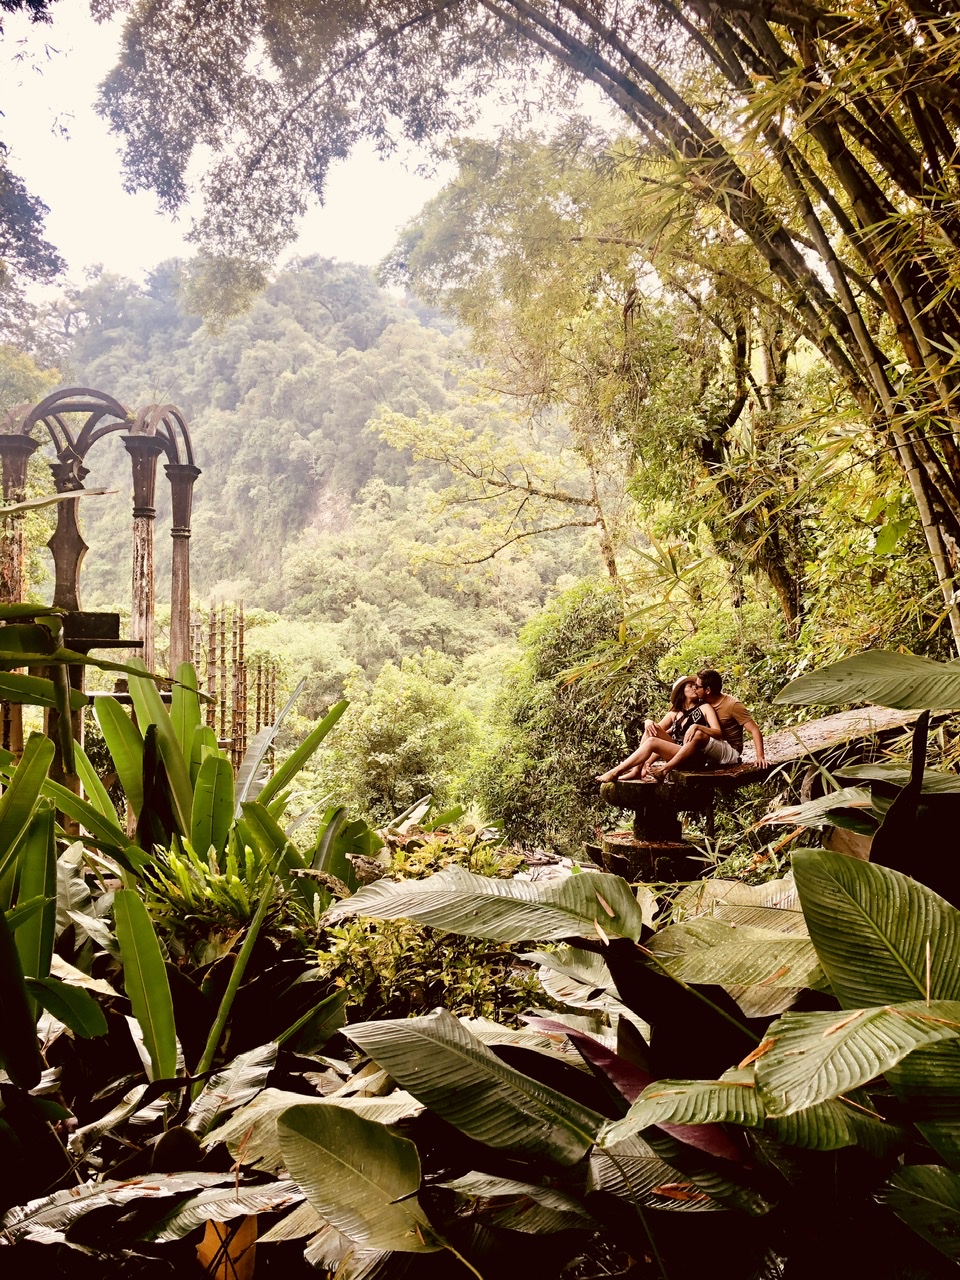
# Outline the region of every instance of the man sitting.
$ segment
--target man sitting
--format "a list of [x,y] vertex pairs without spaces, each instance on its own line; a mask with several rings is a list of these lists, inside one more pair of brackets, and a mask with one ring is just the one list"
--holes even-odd
[[658,768],[654,767],[655,775],[660,778],[676,768],[698,769],[708,765],[722,767],[731,767],[741,762],[744,728],[751,735],[755,749],[757,766],[766,767],[763,736],[750,711],[740,701],[722,693],[722,676],[716,670],[708,669],[698,673],[696,685],[703,701],[713,708],[720,726],[717,730],[704,723],[690,725],[680,749]]

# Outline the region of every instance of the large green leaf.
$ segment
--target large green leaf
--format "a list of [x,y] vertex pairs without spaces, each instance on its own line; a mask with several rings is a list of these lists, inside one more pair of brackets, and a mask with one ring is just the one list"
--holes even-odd
[[107,852],[126,868],[137,872],[152,861],[151,857],[132,843],[116,822],[104,817],[100,810],[62,785],[47,778],[43,785],[43,793],[54,801],[58,809],[78,822],[88,834],[87,842]]
[[163,703],[154,681],[147,675],[145,666],[138,660],[133,664],[137,669],[129,682],[129,689],[136,713],[139,729],[145,736],[148,725],[155,724],[158,750],[168,777],[176,821],[183,835],[188,836],[193,796],[187,761],[176,735],[172,721]]
[[390,1073],[397,1082],[431,1110],[473,1139],[493,1147],[545,1155],[563,1164],[575,1164],[591,1146],[602,1123],[602,1116],[503,1063],[452,1015],[440,1009],[424,1017],[366,1023],[347,1027],[343,1033]]
[[27,1089],[35,1087],[40,1079],[44,1064],[40,1053],[31,998],[27,992],[16,946],[4,914],[0,910],[0,1061],[15,1085]]
[[160,1243],[182,1239],[208,1221],[226,1222],[238,1217],[280,1212],[303,1201],[303,1191],[295,1184],[287,1180],[256,1186],[233,1185],[229,1187],[207,1188],[189,1197],[148,1228],[143,1238]]
[[278,1044],[271,1042],[241,1054],[210,1079],[191,1106],[185,1127],[201,1136],[205,1135],[230,1112],[252,1100],[265,1087],[267,1078],[276,1064]]
[[303,1105],[288,1108],[278,1120],[278,1133],[286,1166],[318,1213],[350,1239],[368,1248],[406,1252],[434,1251],[441,1246],[432,1241],[429,1223],[415,1196],[420,1186],[420,1161],[414,1143],[396,1135],[384,1126],[333,1104],[322,1107]]
[[346,700],[341,700],[327,712],[326,716],[317,724],[300,745],[283,763],[273,776],[263,787],[258,798],[261,804],[266,805],[286,787],[305,765],[346,710],[349,704]]
[[898,1170],[877,1198],[895,1213],[900,1219],[941,1252],[956,1262],[960,1262],[960,1175],[937,1165],[911,1165]]
[[384,1125],[392,1125],[421,1113],[424,1108],[408,1092],[397,1090],[384,1097],[345,1097],[305,1099],[304,1095],[267,1087],[250,1102],[242,1106],[205,1138],[202,1145],[210,1147],[223,1142],[239,1164],[273,1174],[285,1167],[276,1125],[281,1114],[291,1106],[306,1104],[320,1106],[339,1105]]
[[190,839],[194,850],[204,858],[211,847],[219,854],[224,851],[234,819],[234,777],[231,763],[227,757],[218,753],[206,756],[201,763],[194,789],[191,817]]
[[135,816],[140,816],[143,800],[143,735],[125,709],[114,698],[96,698],[94,709],[97,720],[112,759],[127,800]]
[[57,869],[54,839],[54,812],[52,802],[41,798],[21,846],[19,861],[20,886],[18,896],[24,900],[39,897],[44,900],[43,909],[16,929],[15,939],[24,978],[44,979],[49,975],[56,930],[57,890]]
[[267,753],[270,749],[281,725],[305,687],[305,678],[301,678],[273,724],[263,726],[258,732],[248,746],[237,774],[236,784],[237,804],[237,818],[241,816],[241,804],[256,798],[262,788],[261,771]]
[[955,1169],[960,1169],[960,1042],[952,1039],[914,1052],[887,1073],[886,1077],[914,1124],[940,1156]]
[[750,1084],[732,1080],[702,1081],[662,1080],[648,1086],[631,1106],[626,1116],[604,1126],[600,1142],[603,1147],[615,1145],[636,1133],[655,1125],[694,1125],[727,1122],[750,1128],[762,1127],[765,1117],[757,1089]]
[[502,1228],[537,1234],[595,1225],[580,1201],[552,1187],[526,1183],[487,1174],[472,1172],[440,1185],[463,1196],[482,1201],[503,1201],[495,1213],[484,1215],[489,1224]]
[[894,870],[823,850],[802,850],[794,854],[793,866],[807,924],[822,967],[838,1000],[844,1008],[860,1008],[887,1003],[898,1003],[928,996],[927,959],[929,953],[929,996],[936,1000],[960,1000],[960,912],[926,887]]
[[123,964],[125,992],[130,1000],[133,1014],[140,1026],[151,1064],[153,1079],[169,1079],[177,1073],[177,1049],[173,1005],[163,956],[150,917],[144,904],[134,890],[117,891],[114,897],[115,926]]
[[788,825],[821,829],[829,825],[842,826],[862,834],[872,834],[877,829],[878,818],[873,811],[873,802],[870,790],[862,787],[846,787],[802,804],[788,806],[767,814],[761,820],[762,825]]
[[538,882],[486,878],[452,866],[424,879],[395,882],[381,880],[362,889],[327,912],[327,919],[333,921],[356,915],[390,919],[407,918],[450,932],[505,942],[552,940],[580,936],[621,936],[639,941],[646,914],[625,880],[606,873],[586,872],[557,881]]
[[[58,696],[54,682],[46,678],[18,673],[0,672],[0,698],[13,703],[33,705],[52,709],[58,705]],[[79,710],[86,706],[90,700],[81,690],[73,689],[70,693],[70,705],[72,710]]]
[[787,1115],[849,1092],[888,1071],[915,1049],[960,1035],[960,1001],[936,1001],[927,1006],[922,1000],[908,1003],[858,1010],[852,1013],[787,1013],[768,1030],[763,1052],[756,1061],[756,1077],[768,1115]]
[[815,985],[822,977],[815,947],[809,938],[743,925],[733,926],[708,916],[662,929],[650,940],[648,947],[671,975],[687,983],[800,988]]
[[[18,853],[20,843],[30,825],[55,749],[52,740],[40,734],[30,734],[22,756],[0,800],[0,880]],[[9,902],[0,902],[0,907],[8,906]]]
[[42,979],[26,979],[27,989],[40,1005],[77,1035],[83,1038],[90,1038],[106,1034],[108,1029],[106,1019],[98,1003],[86,990],[53,977]]
[[903,710],[940,710],[960,708],[960,662],[941,663],[916,655],[878,650],[850,657],[789,682],[776,698],[776,702],[794,705],[831,705],[866,702]]
[[725,1206],[667,1162],[638,1135],[633,1135],[615,1144],[592,1152],[590,1159],[587,1190],[604,1192],[628,1202],[639,1212],[646,1208],[690,1212],[719,1211]]
[[201,706],[197,690],[198,686],[196,671],[191,663],[183,662],[178,665],[175,675],[176,682],[171,691],[170,717],[174,733],[185,759],[189,760],[193,744],[195,730],[201,723]]
[[75,764],[77,773],[89,802],[108,821],[115,822],[117,818],[117,811],[103,783],[83,749],[76,743],[75,748]]

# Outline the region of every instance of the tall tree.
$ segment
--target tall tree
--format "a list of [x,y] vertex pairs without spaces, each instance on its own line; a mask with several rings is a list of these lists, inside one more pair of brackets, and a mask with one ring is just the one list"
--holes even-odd
[[960,610],[955,600],[954,563],[960,544],[960,302],[955,285],[960,237],[956,135],[960,120],[958,7],[952,0],[828,4],[822,0],[447,0],[387,0],[304,7],[267,1],[157,4],[132,3],[127,50],[104,90],[105,110],[127,138],[131,181],[156,188],[171,209],[187,199],[187,165],[196,146],[206,144],[221,156],[206,178],[207,205],[198,232],[208,243],[231,252],[270,254],[289,236],[308,191],[322,192],[326,167],[363,135],[388,148],[398,130],[417,140],[460,126],[489,77],[506,69],[528,76],[537,59],[546,60],[567,84],[588,80],[632,123],[644,156],[660,165],[659,189],[719,210],[764,260],[788,323],[818,347],[857,402],[871,429],[896,455],[909,483],[959,648]]

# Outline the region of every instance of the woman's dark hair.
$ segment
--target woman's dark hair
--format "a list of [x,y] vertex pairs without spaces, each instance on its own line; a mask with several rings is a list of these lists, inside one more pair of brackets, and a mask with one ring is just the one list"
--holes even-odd
[[675,712],[681,712],[685,710],[685,696],[684,691],[687,684],[694,682],[694,677],[688,676],[683,676],[676,681],[672,688],[670,699],[670,708]]

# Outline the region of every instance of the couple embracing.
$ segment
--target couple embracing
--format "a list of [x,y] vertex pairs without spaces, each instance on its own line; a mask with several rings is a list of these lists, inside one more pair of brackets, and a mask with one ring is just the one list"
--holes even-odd
[[716,671],[708,668],[695,677],[682,677],[673,684],[670,709],[658,723],[647,718],[640,747],[614,768],[596,777],[599,782],[622,780],[655,782],[679,766],[694,770],[709,767],[730,767],[740,763],[745,729],[753,740],[758,766],[766,765],[762,734],[749,711],[741,702],[722,692],[722,676]]

